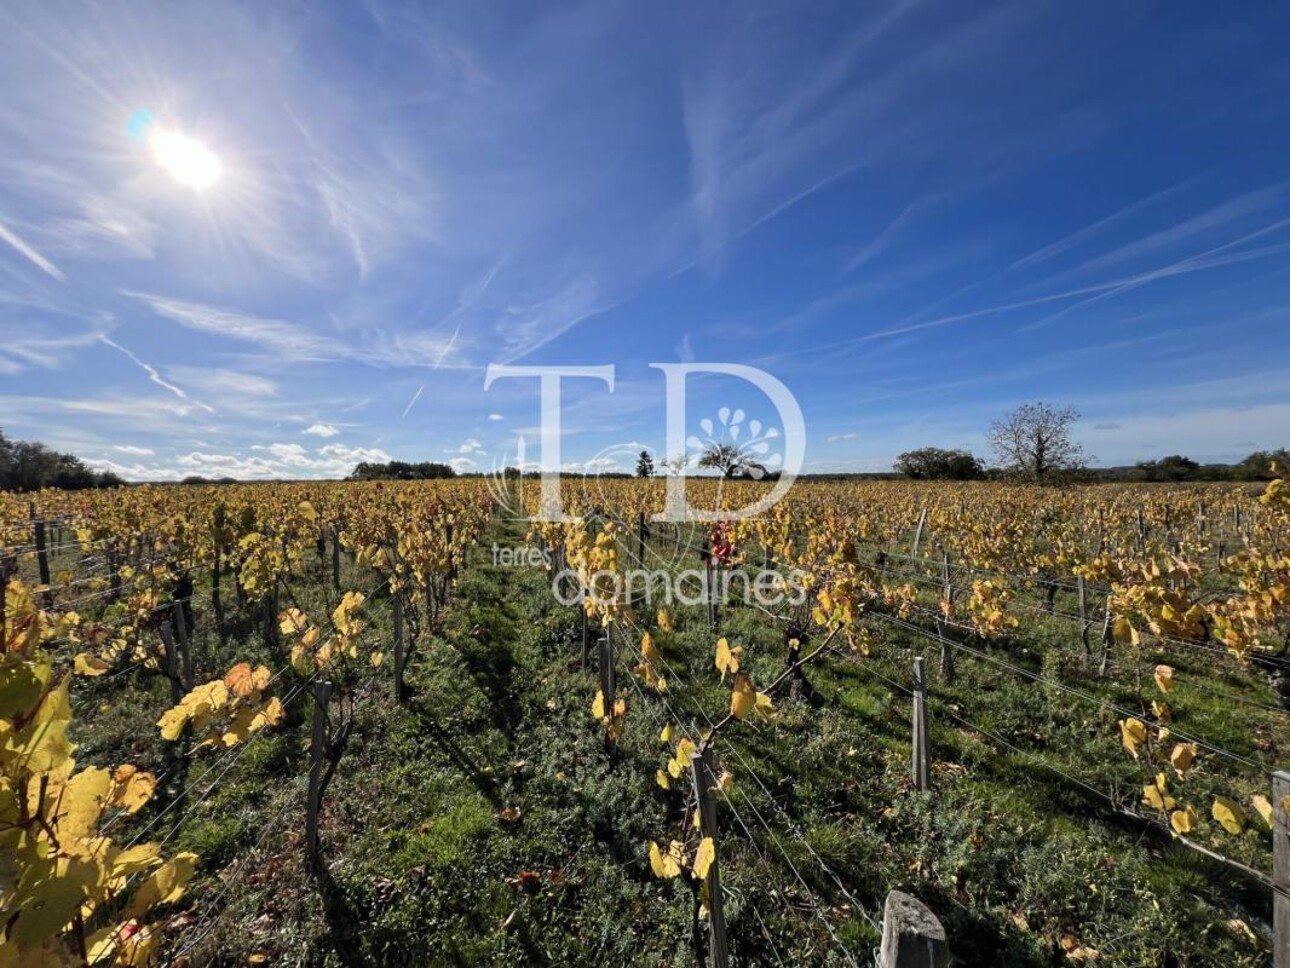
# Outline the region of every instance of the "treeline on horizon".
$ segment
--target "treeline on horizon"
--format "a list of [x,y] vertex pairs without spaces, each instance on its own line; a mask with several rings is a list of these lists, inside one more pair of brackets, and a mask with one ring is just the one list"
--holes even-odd
[[33,441],[10,440],[0,428],[0,490],[26,492],[48,487],[70,490],[122,486],[126,481],[109,471],[95,471],[74,455],[55,451],[42,443]]
[[[1290,449],[1255,451],[1237,463],[1201,463],[1183,455],[1172,455],[1127,466],[1066,468],[1045,478],[1055,483],[1108,483],[1259,482],[1274,478],[1273,463],[1282,468],[1290,467]],[[0,428],[0,490],[26,492],[48,487],[69,490],[121,486],[129,483],[110,471],[95,471],[74,455],[58,452],[39,442],[9,440]],[[1027,479],[1014,467],[990,467],[968,451],[926,447],[899,454],[892,471],[803,473],[798,478],[820,480],[894,479],[966,481]],[[459,472],[449,464],[429,461],[409,462],[396,460],[384,463],[364,462],[357,464],[347,479],[352,481],[425,480],[487,477],[494,472],[476,471]],[[236,478],[191,475],[176,483],[183,485],[239,484]],[[561,476],[619,478],[654,476],[649,474],[615,471],[591,474],[571,472]],[[507,466],[499,472],[504,479],[537,479],[540,473]],[[771,472],[759,478],[770,483],[780,475]],[[746,477],[736,470],[731,477]]]

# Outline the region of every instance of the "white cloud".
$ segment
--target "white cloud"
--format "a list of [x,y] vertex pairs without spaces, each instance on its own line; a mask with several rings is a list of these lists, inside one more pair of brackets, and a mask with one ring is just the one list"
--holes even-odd
[[365,331],[360,338],[345,339],[319,332],[300,324],[146,293],[123,290],[124,294],[144,302],[157,314],[192,330],[224,338],[256,344],[281,359],[293,362],[324,362],[355,361],[378,367],[409,366],[436,367],[455,364],[452,337],[430,332],[390,333],[374,328]]
[[505,418],[501,413],[490,413],[488,416],[488,420],[493,421],[501,421]]
[[214,409],[203,402],[190,398],[184,390],[162,378],[156,368],[143,361],[131,351],[104,335],[99,335],[99,341],[124,355],[147,373],[150,381],[172,393],[181,399],[190,402],[196,406],[209,412],[213,413]]
[[458,452],[462,454],[483,453],[484,449],[480,441],[474,438],[468,438],[458,447]]
[[166,370],[168,376],[213,397],[221,398],[221,409],[235,409],[234,405],[240,398],[253,397],[272,397],[278,394],[277,385],[270,379],[257,375],[240,371],[196,366],[168,366]]
[[301,432],[302,434],[327,438],[338,435],[341,431],[332,425],[321,423],[314,423]]
[[132,445],[115,445],[112,450],[125,454],[133,456],[151,456],[155,454],[155,450],[151,448],[143,447]]
[[65,278],[62,271],[33,247],[19,236],[0,223],[0,239],[7,243],[40,269],[57,280],[64,282]]
[[462,456],[450,459],[446,462],[457,471],[460,472],[467,470],[476,466],[476,462],[467,457]]
[[358,462],[388,462],[392,456],[378,448],[351,447],[341,444],[329,444],[310,452],[298,444],[275,443],[266,446],[258,445],[249,448],[257,453],[249,457],[236,454],[193,452],[178,458],[177,462],[185,473],[197,473],[207,476],[228,476],[247,480],[281,478],[336,478],[346,476]]
[[861,435],[860,433],[852,431],[848,432],[830,435],[826,438],[829,443],[838,441],[858,439]]

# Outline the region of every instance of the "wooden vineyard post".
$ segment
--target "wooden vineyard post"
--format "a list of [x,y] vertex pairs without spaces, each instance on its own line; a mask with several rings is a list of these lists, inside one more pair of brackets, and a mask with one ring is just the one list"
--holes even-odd
[[647,526],[645,520],[645,515],[643,511],[639,511],[637,517],[637,558],[639,566],[644,568],[645,564],[647,535]]
[[589,661],[590,645],[590,635],[589,622],[584,601],[580,600],[578,606],[581,618],[581,665],[582,669],[586,669]]
[[332,569],[333,587],[335,591],[340,591],[341,586],[340,581],[340,549],[339,528],[338,524],[333,523],[332,528]]
[[37,517],[34,501],[30,506],[31,515],[33,520],[34,538],[37,557],[39,580],[45,589],[42,595],[45,610],[53,609],[53,592],[49,586],[51,581],[46,542],[46,530],[44,520]]
[[176,601],[171,604],[174,618],[174,627],[181,657],[180,671],[185,691],[191,690],[194,684],[191,651],[191,642],[189,629],[184,616],[184,610],[182,602]]
[[604,708],[607,713],[613,709],[615,694],[615,681],[613,663],[613,644],[610,629],[606,628],[598,643],[598,662],[599,686],[603,699]]
[[1111,645],[1113,641],[1113,620],[1108,601],[1102,634],[1102,650],[1099,668],[1099,676],[1103,677],[1107,675],[1111,650]]
[[310,764],[306,824],[306,850],[309,863],[316,863],[320,857],[319,822],[323,774],[323,763],[327,742],[327,709],[333,690],[333,684],[328,681],[316,681],[311,684],[314,703],[313,725],[310,752]]
[[954,684],[956,677],[955,655],[953,649],[945,634],[943,618],[937,617],[936,621],[938,638],[940,642],[940,657],[942,677],[947,684]]
[[924,792],[930,788],[930,766],[928,752],[927,719],[926,714],[926,683],[923,657],[916,657],[914,661],[914,691],[912,747],[912,772],[915,789]]
[[392,603],[394,647],[394,699],[396,703],[403,703],[405,699],[404,678],[404,671],[406,658],[404,636],[404,623],[403,596],[401,591],[397,591],[394,595]]
[[1080,575],[1077,579],[1078,611],[1081,634],[1081,643],[1086,658],[1091,655],[1089,639],[1090,627],[1087,618],[1086,584],[1084,576]]
[[919,548],[923,531],[927,516],[927,509],[924,507],[921,512],[916,529],[910,557],[912,562],[917,560]]
[[220,504],[216,506],[214,513],[213,560],[211,575],[211,593],[212,609],[215,619],[217,632],[222,646],[225,641],[224,616],[221,599],[222,539],[225,517],[224,505]]
[[452,549],[454,534],[453,521],[447,521],[445,528],[445,535],[449,558],[449,565],[448,576],[450,581],[456,579],[457,575],[457,568],[456,559]]
[[114,539],[107,542],[105,550],[109,573],[110,600],[114,602],[119,600],[122,588],[117,551]]
[[166,675],[170,682],[172,706],[177,705],[182,701],[186,692],[183,682],[181,671],[184,663],[180,653],[180,649],[175,639],[171,622],[167,620],[161,624],[160,633],[165,651]]
[[716,581],[716,569],[713,558],[709,555],[705,562],[705,596],[707,604],[708,620],[710,627],[715,630],[718,626],[717,596],[715,587]]
[[701,749],[691,754],[692,778],[702,837],[711,839],[714,846],[713,857],[705,878],[708,897],[707,904],[709,915],[709,968],[728,968],[728,948],[718,861],[716,854],[717,828],[715,804],[712,795],[718,783],[713,771],[711,746],[705,743]]
[[1290,771],[1275,771],[1272,777],[1272,801],[1274,813],[1273,834],[1273,946],[1274,968],[1290,968]]

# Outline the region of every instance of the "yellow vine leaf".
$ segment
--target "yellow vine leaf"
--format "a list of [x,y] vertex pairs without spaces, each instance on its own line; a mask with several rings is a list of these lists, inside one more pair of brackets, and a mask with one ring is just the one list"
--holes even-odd
[[656,877],[664,879],[672,879],[680,876],[684,855],[684,844],[673,840],[665,854],[656,842],[650,841],[649,853],[651,868]]
[[157,869],[141,884],[126,911],[126,918],[139,918],[150,908],[163,903],[172,903],[181,897],[187,884],[195,874],[197,856],[189,851],[177,855]]
[[656,781],[659,786],[664,789],[671,789],[671,779],[667,773],[661,769],[656,772]]
[[687,738],[682,737],[678,742],[674,756],[669,762],[667,768],[669,775],[673,778],[679,778],[683,771],[690,768],[690,760],[696,749],[695,743]]
[[239,698],[248,698],[261,691],[267,686],[271,678],[271,674],[267,667],[261,665],[253,671],[249,663],[244,662],[236,665],[229,671],[224,680],[224,685],[228,691]]
[[1138,758],[1138,750],[1147,742],[1147,729],[1144,723],[1135,717],[1124,720],[1120,720],[1119,724],[1122,732],[1122,742],[1126,750],[1136,759]]
[[659,629],[665,633],[671,633],[673,629],[670,613],[666,608],[660,608],[657,613],[656,623]]
[[1171,826],[1177,834],[1187,834],[1194,828],[1197,821],[1197,815],[1191,806],[1187,805],[1173,812],[1170,817]]
[[1272,827],[1274,823],[1273,809],[1272,805],[1268,799],[1261,795],[1254,795],[1251,800],[1256,812],[1261,818],[1267,826]]
[[744,673],[736,673],[732,692],[730,710],[736,719],[742,720],[751,714],[768,715],[775,711],[769,695],[755,691],[749,676]]
[[715,846],[712,837],[703,837],[694,855],[692,870],[695,878],[701,880],[705,879],[715,857]]
[[1170,666],[1163,664],[1159,664],[1155,667],[1154,674],[1154,679],[1157,686],[1162,693],[1167,693],[1172,689],[1173,685],[1174,669]]
[[1176,804],[1175,800],[1167,795],[1166,788],[1167,777],[1162,773],[1158,773],[1154,783],[1144,787],[1143,803],[1159,810],[1173,810]]
[[1244,830],[1245,816],[1243,809],[1236,801],[1221,796],[1216,798],[1211,811],[1213,818],[1217,821],[1231,834],[1238,835]]
[[1186,774],[1190,769],[1196,757],[1199,748],[1193,743],[1177,743],[1170,754],[1170,762],[1180,779],[1185,778]]
[[654,644],[652,637],[648,631],[644,633],[641,642],[641,648],[642,656],[649,662],[657,662],[663,658]]
[[117,767],[112,776],[112,788],[108,800],[114,806],[126,809],[130,813],[135,813],[150,801],[155,792],[157,781],[154,775],[127,764]]
[[603,691],[598,690],[595,695],[591,709],[591,716],[598,720],[605,718],[604,696]]
[[308,619],[300,609],[293,607],[282,611],[279,615],[279,627],[282,634],[287,635],[297,635],[307,627]]
[[722,675],[723,682],[727,673],[734,674],[738,673],[740,666],[740,658],[744,649],[740,646],[730,647],[726,638],[722,637],[718,640],[716,648],[715,666]]
[[78,653],[74,659],[74,672],[78,675],[93,677],[102,675],[109,670],[110,664],[99,657],[86,653]]

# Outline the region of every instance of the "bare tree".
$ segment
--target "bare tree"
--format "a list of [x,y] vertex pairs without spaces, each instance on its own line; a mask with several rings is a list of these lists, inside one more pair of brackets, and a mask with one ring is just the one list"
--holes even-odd
[[720,470],[726,479],[744,476],[760,479],[765,473],[765,467],[758,462],[741,448],[731,443],[711,444],[698,460],[698,467],[712,468]]
[[681,475],[690,462],[689,457],[683,453],[670,458],[662,458],[657,462],[657,466],[668,476],[676,477]]
[[1081,447],[1071,436],[1071,426],[1080,416],[1073,407],[1056,408],[1041,402],[1024,405],[992,424],[986,438],[998,459],[1009,469],[1035,479],[1044,479],[1058,472],[1079,469],[1090,460]]

